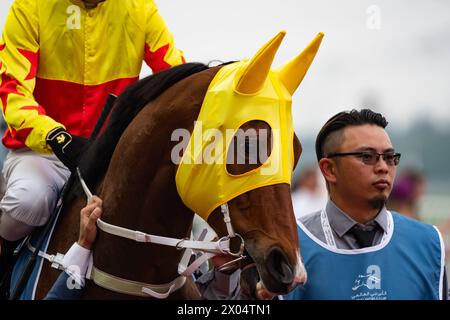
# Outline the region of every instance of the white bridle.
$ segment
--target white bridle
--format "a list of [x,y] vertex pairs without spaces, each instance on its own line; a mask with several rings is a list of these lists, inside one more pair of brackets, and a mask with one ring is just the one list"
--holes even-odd
[[[173,292],[181,288],[186,281],[186,277],[190,276],[205,262],[216,255],[223,254],[230,255],[237,258],[219,267],[219,270],[227,267],[231,264],[245,258],[244,254],[244,240],[239,234],[234,232],[231,221],[228,204],[226,203],[221,205],[221,213],[223,214],[228,234],[216,241],[210,241],[204,240],[206,237],[206,229],[202,233],[198,240],[181,239],[152,235],[139,231],[132,230],[107,223],[100,219],[96,220],[98,228],[107,233],[139,242],[151,243],[175,247],[178,249],[186,249],[182,258],[178,266],[178,273],[181,275],[169,283],[154,285],[120,278],[106,273],[100,270],[93,265],[92,258],[86,278],[93,280],[96,284],[102,287],[116,292],[138,296],[151,296],[160,299],[166,298]],[[91,192],[84,181],[78,168],[77,169],[78,177],[89,202],[92,196]],[[232,252],[230,248],[230,238],[238,237],[241,241],[238,252]],[[203,253],[194,261],[188,265],[191,256],[193,252],[198,252]]]

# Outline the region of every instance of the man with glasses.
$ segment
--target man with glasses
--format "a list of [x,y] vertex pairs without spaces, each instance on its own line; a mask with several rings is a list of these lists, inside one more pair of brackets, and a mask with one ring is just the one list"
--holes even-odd
[[316,142],[316,152],[321,171],[326,181],[329,194],[329,201],[323,210],[306,216],[301,219],[298,227],[301,254],[308,273],[308,282],[284,297],[288,299],[351,299],[355,300],[402,299],[447,299],[447,284],[444,267],[444,249],[441,236],[435,227],[409,219],[397,213],[387,211],[385,204],[390,194],[401,155],[395,151],[385,129],[387,122],[383,116],[368,109],[337,113],[325,124],[319,133]]

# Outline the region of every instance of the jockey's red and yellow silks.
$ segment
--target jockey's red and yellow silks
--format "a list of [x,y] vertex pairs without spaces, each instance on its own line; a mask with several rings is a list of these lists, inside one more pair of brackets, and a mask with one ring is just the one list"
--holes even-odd
[[0,103],[8,128],[3,139],[4,145],[9,148],[21,148],[26,146],[37,152],[46,153],[51,152],[45,141],[47,133],[56,127],[63,126],[72,134],[88,137],[93,128],[109,93],[119,94],[127,86],[137,80],[143,60],[156,72],[184,62],[183,54],[174,45],[173,37],[165,24],[152,0],[108,0],[99,3],[96,8],[87,10],[81,0],[15,0],[9,12],[0,43]]
[[[319,34],[302,53],[279,70],[271,70],[271,64],[286,32],[281,32],[259,50],[257,54],[249,61],[243,61],[227,65],[220,69],[209,86],[190,140],[177,170],[176,181],[178,192],[186,206],[207,220],[208,216],[215,208],[248,191],[264,186],[282,183],[290,184],[294,164],[293,141],[294,130],[291,109],[291,98],[309,68],[320,45],[323,34]],[[265,121],[270,127],[272,134],[272,149],[269,157],[262,166],[240,175],[232,175],[227,170],[227,156],[232,138],[242,125],[253,120]],[[204,159],[214,141],[215,159]],[[233,134],[226,134],[230,129]]]

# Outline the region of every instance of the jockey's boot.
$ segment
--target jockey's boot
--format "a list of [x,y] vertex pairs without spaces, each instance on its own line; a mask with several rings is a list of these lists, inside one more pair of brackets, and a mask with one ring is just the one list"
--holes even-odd
[[9,297],[9,291],[12,271],[14,263],[14,251],[17,246],[21,241],[7,241],[0,237],[0,300],[7,300]]

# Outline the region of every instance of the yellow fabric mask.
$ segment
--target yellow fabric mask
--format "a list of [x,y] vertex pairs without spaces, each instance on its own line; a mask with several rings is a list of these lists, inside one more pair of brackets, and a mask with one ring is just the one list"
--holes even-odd
[[[302,53],[278,70],[270,70],[273,59],[285,35],[283,30],[257,52],[251,60],[234,63],[221,68],[209,86],[190,140],[179,165],[176,175],[176,183],[179,194],[185,205],[206,220],[212,211],[217,207],[246,192],[260,187],[282,183],[290,184],[294,161],[293,146],[294,131],[291,110],[291,98],[312,63],[324,35],[320,32]],[[228,149],[235,133],[243,124],[253,120],[265,121],[272,129],[272,150],[268,158],[260,167],[240,175],[233,175],[228,172],[226,166]],[[214,151],[210,153],[212,144]]]

